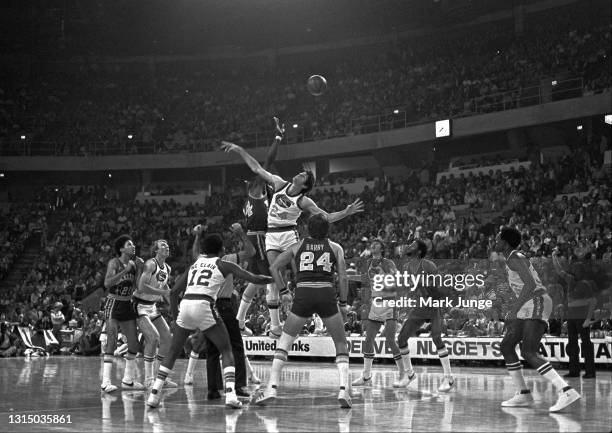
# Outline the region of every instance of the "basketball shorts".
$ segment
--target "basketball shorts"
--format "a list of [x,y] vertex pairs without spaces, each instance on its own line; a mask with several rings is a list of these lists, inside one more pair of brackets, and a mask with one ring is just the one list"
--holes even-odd
[[310,317],[314,314],[318,314],[322,318],[328,318],[340,312],[336,300],[336,294],[333,287],[313,287],[303,286],[296,288],[291,310],[292,313],[299,317],[304,318]]
[[265,243],[266,251],[274,251],[283,252],[288,250],[292,245],[296,244],[299,240],[299,236],[298,232],[296,228],[289,228],[284,231],[268,231],[266,234]]
[[134,308],[131,300],[119,300],[114,297],[108,297],[105,307],[105,316],[109,318],[114,319],[121,322],[124,321],[128,321],[137,319],[138,315]]
[[383,300],[378,297],[376,301],[372,297],[370,309],[368,315],[368,320],[379,322],[383,323],[389,320],[397,320],[397,313],[396,308],[382,305]]
[[150,304],[146,304],[138,302],[136,304],[136,310],[139,317],[147,316],[152,321],[162,316],[160,312],[159,312],[155,303]]
[[249,234],[248,237],[256,251],[254,256],[250,258],[247,270],[255,274],[270,276],[269,264],[266,253],[266,234],[262,232],[263,233]]
[[218,324],[220,320],[217,312],[214,306],[207,300],[195,300],[183,299],[180,304],[179,309],[179,313],[176,322],[178,326],[188,330],[197,330],[205,331]]
[[552,312],[553,302],[551,298],[548,294],[544,294],[535,297],[526,302],[519,310],[517,313],[517,319],[528,320],[539,320],[547,322]]

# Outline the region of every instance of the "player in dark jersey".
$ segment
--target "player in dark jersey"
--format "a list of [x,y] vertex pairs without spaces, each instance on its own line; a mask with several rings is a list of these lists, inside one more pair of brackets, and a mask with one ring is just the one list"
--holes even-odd
[[[279,288],[283,283],[281,272],[292,260],[296,260],[297,269],[295,298],[290,312],[285,323],[274,357],[269,381],[265,389],[256,396],[255,403],[263,406],[275,399],[282,369],[287,359],[288,353],[298,334],[308,319],[314,314],[318,314],[325,324],[334,342],[336,349],[336,363],[338,368],[340,389],[338,397],[341,407],[349,409],[352,405],[349,390],[349,364],[348,347],[344,329],[344,323],[347,312],[346,302],[348,293],[344,252],[341,246],[328,238],[329,223],[323,215],[314,215],[308,219],[309,237],[300,241],[278,256],[270,268]],[[334,269],[338,274],[340,296],[337,303],[334,285]]]
[[[135,246],[130,236],[121,234],[115,241],[114,246],[117,257],[111,259],[108,264],[104,284],[109,290],[105,311],[107,322],[107,343],[104,356],[103,373],[103,378],[101,386],[102,391],[109,393],[118,389],[111,382],[111,377],[113,361],[113,353],[117,344],[117,338],[119,328],[126,335],[128,343],[128,351],[125,356],[126,360],[124,375],[122,381],[122,388],[134,390],[145,390],[144,386],[135,380],[137,376],[135,359],[139,348],[136,320],[138,316],[132,305],[132,295],[134,291],[138,265],[132,258],[135,254]],[[142,258],[138,262],[142,262]]]
[[[363,345],[364,369],[360,377],[353,381],[352,386],[371,386],[371,369],[375,355],[374,350],[374,343],[381,326],[384,325],[384,335],[387,347],[391,348],[399,373],[399,381],[402,381],[406,373],[400,352],[395,340],[395,336],[397,328],[397,313],[395,307],[390,307],[385,303],[395,298],[396,292],[394,286],[385,286],[380,289],[375,285],[374,280],[377,276],[396,275],[397,269],[394,262],[383,257],[383,242],[376,238],[371,244],[372,257],[360,263],[360,274],[349,278],[354,281],[360,281],[365,289],[364,294],[370,299],[363,299],[369,306],[368,319],[364,321],[366,334]],[[397,388],[398,380],[393,385]]]
[[[441,337],[442,327],[442,317],[440,309],[436,307],[429,307],[418,305],[410,310],[398,336],[398,344],[407,373],[400,382],[398,387],[405,387],[417,377],[413,372],[409,352],[408,339],[416,335],[417,330],[422,326],[425,321],[431,321],[431,337],[436,347],[444,372],[444,378],[438,389],[439,392],[448,392],[454,387],[455,382],[452,376],[448,351]],[[429,298],[438,299],[440,296],[433,285],[428,285],[428,281],[438,273],[436,265],[432,261],[425,259],[427,252],[427,244],[418,238],[406,249],[406,254],[412,258],[404,266],[404,271],[411,275],[422,275],[426,280],[424,284],[420,284],[413,292],[413,296],[423,299]]]
[[552,301],[532,264],[518,249],[521,242],[521,233],[514,228],[504,227],[499,233],[496,240],[496,251],[503,253],[506,258],[506,267],[509,285],[517,298],[506,318],[506,332],[502,340],[500,348],[509,373],[517,389],[515,395],[510,399],[502,402],[501,407],[528,407],[534,405],[534,400],[524,380],[521,361],[516,353],[516,345],[521,344],[521,355],[537,372],[553,384],[559,391],[557,403],[549,408],[549,412],[558,412],[580,399],[580,394],[567,383],[546,360],[539,355],[539,345],[547,327],[547,321],[552,311]]
[[[267,229],[268,207],[273,190],[260,176],[257,176],[247,184],[247,197],[243,210],[247,235],[256,251],[254,256],[249,261],[248,270],[254,274],[270,275],[265,243]],[[249,283],[242,295],[237,317],[241,331],[248,333],[245,327],[246,314],[256,293],[263,287]],[[268,151],[263,167],[267,169],[272,165],[276,157],[279,145],[282,140],[285,129],[284,125],[280,124],[278,118],[274,117],[276,128],[276,135],[273,143]],[[269,309],[278,310],[280,301],[268,284],[266,294],[266,300]]]

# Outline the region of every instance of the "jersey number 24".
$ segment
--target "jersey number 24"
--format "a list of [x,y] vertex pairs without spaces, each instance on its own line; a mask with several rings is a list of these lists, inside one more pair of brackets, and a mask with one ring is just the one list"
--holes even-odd
[[[299,271],[313,271],[313,263],[316,255],[312,252],[305,251],[300,254],[300,262]],[[326,272],[332,272],[332,264],[330,260],[330,252],[325,252],[317,259],[316,264],[317,266],[322,268]]]

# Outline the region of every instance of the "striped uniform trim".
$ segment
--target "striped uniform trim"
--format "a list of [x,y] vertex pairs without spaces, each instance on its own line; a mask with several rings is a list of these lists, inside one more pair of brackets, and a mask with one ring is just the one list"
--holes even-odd
[[160,362],[164,360],[165,357],[162,355],[157,354],[155,358],[156,360],[160,361]]
[[543,375],[554,369],[553,368],[552,365],[548,362],[546,362],[546,363],[539,367],[537,370],[539,374]]
[[305,288],[303,287],[310,288],[333,288],[333,285],[329,282],[302,281],[297,283],[296,287],[301,288]]
[[108,296],[105,304],[104,311],[104,319],[107,321],[111,318],[112,312],[114,308],[116,299],[114,296]]
[[396,355],[392,358],[396,361],[401,360],[402,356],[403,355],[399,354],[397,355]]
[[[267,256],[265,249],[265,238],[262,242],[262,237],[259,235],[256,236],[257,240],[257,247],[256,245],[258,255],[260,260],[264,260],[268,257]],[[265,236],[265,233],[262,235]]]
[[162,380],[165,381],[172,371],[172,370],[165,368],[167,367],[160,366],[158,371],[157,378]]
[[517,362],[509,364],[506,364],[506,366],[507,370],[511,371],[520,370],[522,369],[522,365],[520,361],[517,361]]
[[404,347],[400,347],[400,355],[408,355],[410,353],[409,348],[408,346]]
[[374,353],[366,353],[364,352],[363,354],[364,358],[371,359],[375,358],[374,357]]
[[449,353],[448,353],[447,349],[442,349],[437,351],[439,358],[441,358],[448,357]]
[[113,355],[111,354],[104,354],[104,363],[112,363],[113,361]]
[[341,353],[343,354],[338,354],[337,353],[335,362],[338,363],[348,363],[349,361],[349,355],[345,353]]
[[145,357],[147,356],[143,357],[145,363],[146,362],[152,362],[156,359],[153,357]]
[[268,307],[268,309],[279,309],[279,303],[276,301],[272,301],[267,303]]
[[268,227],[267,233],[268,232],[269,233],[284,232],[293,231],[297,234],[297,226],[293,225],[294,226],[288,226],[272,227]]
[[287,361],[288,353],[288,352],[282,349],[277,348],[274,355],[274,359],[278,359],[282,361]]

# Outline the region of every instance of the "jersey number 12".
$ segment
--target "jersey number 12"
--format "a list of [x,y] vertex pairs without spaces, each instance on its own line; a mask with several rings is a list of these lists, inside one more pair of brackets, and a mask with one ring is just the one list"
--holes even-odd
[[[191,278],[187,286],[194,286],[192,285],[202,286],[206,287],[210,285],[208,280],[212,277],[212,271],[209,269],[202,269],[200,270],[196,269],[192,271]],[[196,282],[195,277],[199,272],[199,275]]]

